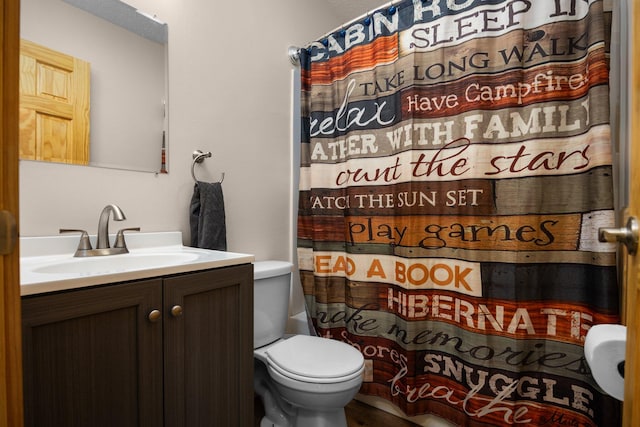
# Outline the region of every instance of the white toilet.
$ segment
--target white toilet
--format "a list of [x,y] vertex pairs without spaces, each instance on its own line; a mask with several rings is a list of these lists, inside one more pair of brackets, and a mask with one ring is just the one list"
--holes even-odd
[[278,261],[261,261],[254,263],[254,388],[262,400],[266,414],[261,423],[261,427],[347,427],[344,408],[355,395],[361,386],[365,360],[359,351],[346,343],[314,336],[304,335],[285,336],[290,291],[292,263]]

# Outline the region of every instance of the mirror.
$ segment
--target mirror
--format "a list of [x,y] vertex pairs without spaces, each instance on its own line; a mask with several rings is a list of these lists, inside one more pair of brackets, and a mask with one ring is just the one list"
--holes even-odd
[[167,123],[167,25],[118,0],[21,0],[21,38],[90,63],[90,97],[89,166],[113,168],[151,172],[166,172],[166,157],[168,140]]

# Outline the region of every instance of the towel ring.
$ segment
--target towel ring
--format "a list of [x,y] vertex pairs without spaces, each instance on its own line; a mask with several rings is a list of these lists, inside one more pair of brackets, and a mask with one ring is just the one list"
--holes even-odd
[[[197,178],[196,178],[194,169],[196,164],[197,163],[201,163],[203,162],[205,158],[209,158],[213,155],[212,154],[211,152],[202,152],[201,150],[197,150],[192,153],[193,161],[191,167],[191,173],[192,177],[195,182],[198,182]],[[225,175],[225,173],[223,172],[220,179],[219,183],[222,183],[224,179]]]

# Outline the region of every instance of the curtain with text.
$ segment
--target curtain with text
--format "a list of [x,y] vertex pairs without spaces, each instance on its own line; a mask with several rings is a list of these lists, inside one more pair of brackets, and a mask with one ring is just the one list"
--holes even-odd
[[608,78],[607,37],[608,16],[598,0],[406,0],[376,12],[312,44],[302,52],[302,129],[298,253],[301,280],[309,312],[318,335],[343,341],[363,352],[366,368],[361,393],[383,397],[411,415],[432,413],[460,425],[613,426],[619,418],[619,404],[596,386],[585,360],[582,346],[589,327],[597,323],[619,323],[615,245],[597,242],[597,228],[614,226]]

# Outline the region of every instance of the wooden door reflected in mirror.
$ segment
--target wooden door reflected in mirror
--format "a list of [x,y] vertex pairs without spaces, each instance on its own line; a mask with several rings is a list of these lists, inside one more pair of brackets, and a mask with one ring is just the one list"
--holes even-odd
[[90,63],[22,39],[20,49],[20,158],[28,160],[40,160],[85,165],[89,164]]

